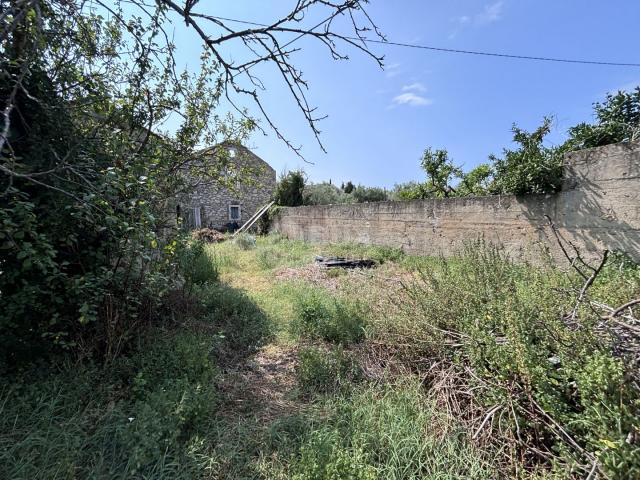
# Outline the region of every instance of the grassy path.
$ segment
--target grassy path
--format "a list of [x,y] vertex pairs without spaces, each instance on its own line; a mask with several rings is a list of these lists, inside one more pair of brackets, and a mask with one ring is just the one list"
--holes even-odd
[[[253,354],[223,373],[217,384],[225,399],[220,415],[227,425],[227,442],[236,452],[221,478],[339,479],[486,478],[485,464],[480,455],[463,440],[449,418],[439,412],[436,405],[422,394],[420,384],[410,375],[385,381],[387,366],[376,362],[375,345],[366,346],[366,315],[390,310],[389,294],[408,273],[396,262],[402,257],[396,251],[351,245],[320,247],[268,237],[258,239],[256,246],[245,250],[230,242],[209,247],[220,266],[220,281],[232,288],[244,292],[268,318],[269,333]],[[313,264],[317,254],[331,254],[375,258],[386,264],[372,272],[323,271]],[[240,436],[253,438],[252,447],[241,446]]]
[[[185,265],[185,288],[168,296],[158,318],[130,342],[125,353],[109,362],[58,362],[35,364],[0,380],[0,479],[148,479],[383,480],[520,478],[524,479],[581,478],[591,468],[547,419],[551,418],[602,463],[596,466],[613,478],[638,478],[640,461],[637,391],[628,380],[632,367],[613,354],[601,335],[600,317],[585,305],[578,314],[584,329],[565,324],[561,313],[573,309],[575,300],[566,293],[575,282],[560,271],[514,264],[487,246],[475,245],[449,260],[405,256],[397,250],[353,245],[314,246],[270,236],[249,243],[231,242],[208,246]],[[621,260],[606,267],[590,290],[591,299],[618,306],[640,294],[640,269]],[[380,266],[368,271],[323,271],[313,266],[316,254],[374,258]],[[545,408],[543,417],[533,409]]]

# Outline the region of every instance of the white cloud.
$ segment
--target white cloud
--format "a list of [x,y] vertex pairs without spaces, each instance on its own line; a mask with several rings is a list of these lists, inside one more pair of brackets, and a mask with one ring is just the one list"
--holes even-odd
[[475,23],[479,25],[483,25],[495,22],[501,19],[502,14],[502,10],[504,5],[504,1],[500,0],[491,4],[485,5],[484,9],[480,14],[475,15],[474,19]]
[[426,87],[421,83],[420,82],[417,82],[410,84],[402,87],[402,91],[407,92],[412,92],[410,91],[418,92],[422,92],[422,93],[426,91]]
[[400,68],[402,64],[398,63],[394,63],[385,66],[385,73],[387,78],[391,78],[396,76],[400,74],[401,72]]
[[462,29],[473,26],[477,27],[484,26],[497,22],[502,18],[504,4],[504,0],[499,0],[492,3],[486,4],[481,12],[471,15],[463,15],[452,19],[457,25],[456,29],[449,35],[450,39],[454,38]]
[[422,96],[411,92],[408,92],[398,95],[391,100],[394,105],[407,105],[415,107],[422,106],[427,106],[432,104],[434,102],[430,99]]

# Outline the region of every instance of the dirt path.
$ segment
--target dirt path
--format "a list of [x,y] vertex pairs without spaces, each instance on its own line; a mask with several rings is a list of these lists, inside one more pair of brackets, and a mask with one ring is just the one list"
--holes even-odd
[[296,381],[295,368],[297,361],[297,347],[269,344],[261,349],[238,368],[223,375],[218,387],[225,393],[226,400],[223,412],[231,417],[239,417],[250,416],[266,424],[283,415],[290,415],[302,409],[304,405],[296,395]]

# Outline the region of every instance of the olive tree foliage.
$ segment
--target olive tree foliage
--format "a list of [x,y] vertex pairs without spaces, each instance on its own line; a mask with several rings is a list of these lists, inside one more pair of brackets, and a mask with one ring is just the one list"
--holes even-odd
[[368,187],[361,185],[359,185],[352,190],[351,195],[356,203],[387,201],[388,199],[388,192],[384,188],[376,187]]
[[303,195],[303,205],[326,205],[331,204],[354,203],[351,195],[344,193],[339,187],[327,182],[323,182],[319,183],[309,183],[305,185]]
[[488,158],[492,161],[494,179],[489,189],[492,194],[512,194],[516,195],[552,193],[560,190],[562,183],[562,170],[563,154],[567,150],[563,147],[546,146],[545,137],[551,132],[552,119],[548,116],[539,127],[532,132],[528,132],[514,125],[512,129],[513,133],[513,140],[517,147],[516,149],[504,149],[502,158],[492,155]]
[[304,205],[350,204],[355,203],[376,202],[388,200],[388,195],[385,189],[377,187],[368,187],[361,185],[349,187],[350,181],[345,188],[340,188],[328,182],[306,184],[304,190]]
[[[251,68],[264,63],[277,69],[315,135],[318,118],[304,96],[307,84],[293,63],[296,37],[310,37],[324,44],[335,59],[347,58],[337,50],[340,42],[372,56],[363,40],[370,29],[379,34],[363,7],[365,1],[338,1],[302,0],[292,3],[292,9],[266,27],[238,28],[200,11],[198,1],[172,2],[53,0],[0,0],[0,304],[0,362],[13,363],[42,354],[70,350],[80,354],[115,357],[142,324],[153,319],[166,292],[178,286],[177,266],[187,245],[171,225],[171,202],[177,193],[189,191],[195,178],[220,178],[221,159],[199,157],[199,146],[226,140],[241,141],[252,129],[263,127],[239,105],[243,96],[254,102],[259,118],[293,149],[262,106],[260,81]],[[166,28],[180,20],[204,44],[199,73],[179,72],[176,63],[176,49]],[[230,60],[225,46],[235,42],[246,46],[247,60],[237,64]],[[222,97],[236,107],[235,116],[220,115],[217,108]],[[339,20],[351,27],[346,34],[335,33],[334,26]],[[324,17],[321,25],[310,24],[307,18]],[[163,127],[168,121],[179,125],[169,131]]]

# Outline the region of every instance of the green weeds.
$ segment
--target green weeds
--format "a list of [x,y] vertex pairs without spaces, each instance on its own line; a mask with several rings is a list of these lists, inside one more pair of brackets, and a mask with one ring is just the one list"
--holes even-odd
[[318,408],[327,413],[320,419],[306,419],[310,426],[302,433],[300,423],[294,422],[297,445],[286,445],[294,453],[279,465],[272,465],[272,474],[275,478],[314,479],[404,479],[449,478],[482,479],[492,477],[492,472],[487,469],[481,453],[472,447],[464,432],[458,429],[454,420],[443,415],[424,395],[418,382],[409,382],[395,385],[365,387],[350,395],[326,397],[318,404]]
[[329,342],[341,344],[348,344],[361,341],[365,335],[366,320],[363,306],[354,301],[335,297],[319,289],[306,291],[304,296],[300,297],[294,307],[295,315],[290,325],[291,334],[312,338],[321,339]]
[[361,377],[361,371],[353,356],[346,352],[340,346],[329,350],[324,350],[317,347],[305,347],[299,353],[299,360],[296,373],[301,390],[306,393],[331,392],[350,386],[358,381]]
[[[339,271],[326,284],[294,275],[273,278],[278,269],[295,269],[313,261],[320,248],[274,236],[260,237],[249,251],[231,241],[202,247],[194,243],[181,258],[186,292],[178,298],[194,303],[172,322],[151,329],[139,342],[105,365],[65,365],[44,370],[36,366],[4,380],[0,392],[0,478],[194,478],[343,479],[497,478],[518,475],[522,478],[562,478],[586,475],[597,458],[597,469],[611,478],[633,478],[640,473],[640,448],[638,444],[640,409],[636,367],[629,355],[633,344],[604,325],[602,305],[618,306],[640,295],[640,268],[622,256],[613,255],[572,317],[577,291],[584,281],[558,269],[512,263],[498,250],[482,243],[470,244],[453,259],[409,257],[394,249],[348,245],[324,247],[324,252],[349,257],[367,257],[385,263],[365,276]],[[242,370],[253,361],[253,355],[269,341],[290,354],[289,389],[297,409],[266,418],[245,410],[249,397],[260,406],[270,397],[256,399],[246,387],[225,384],[227,371]],[[277,362],[262,367],[276,376],[281,374]],[[402,282],[385,283],[400,274]]]

